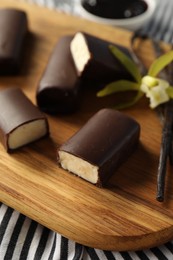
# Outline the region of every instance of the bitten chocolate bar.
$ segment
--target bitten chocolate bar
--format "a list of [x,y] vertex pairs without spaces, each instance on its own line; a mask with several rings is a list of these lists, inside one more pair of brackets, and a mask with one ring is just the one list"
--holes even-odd
[[0,75],[15,74],[19,72],[20,67],[21,63],[21,59],[24,42],[28,29],[27,21],[27,17],[25,12],[10,8],[12,9],[0,9]]
[[75,134],[65,143],[58,149],[58,161],[61,167],[98,186],[103,186],[114,173],[119,166],[128,158],[135,149],[139,140],[140,132],[140,125],[132,118],[123,114],[123,113],[110,109],[103,109],[98,112]]
[[[128,72],[120,62],[119,60],[114,57],[109,48],[109,44],[115,45],[115,44],[109,42],[88,34],[86,33],[79,32],[75,34],[70,46],[72,55],[78,75],[79,76],[84,79],[89,80],[93,82],[100,82],[105,84],[118,79],[127,79],[132,78]],[[116,45],[120,50],[130,57],[130,54],[128,50],[122,46]]]
[[46,117],[39,110],[25,95],[19,88],[11,87],[0,91],[0,140],[3,145],[8,152],[35,141],[47,135],[49,131],[48,124]]
[[72,58],[70,50],[70,43],[73,36],[63,36],[58,42],[52,54],[48,63],[45,71],[40,81],[38,86],[36,98],[37,98],[37,103],[41,110],[51,114],[60,113],[69,113],[74,111],[77,109],[79,102],[79,81]]

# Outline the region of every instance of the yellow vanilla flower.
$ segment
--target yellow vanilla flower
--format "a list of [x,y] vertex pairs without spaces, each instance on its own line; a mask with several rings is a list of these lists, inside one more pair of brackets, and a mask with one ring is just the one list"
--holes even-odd
[[146,94],[146,97],[150,99],[150,107],[153,108],[157,107],[159,105],[168,101],[169,101],[170,98],[167,92],[168,87],[169,89],[169,85],[168,81],[161,79],[153,77],[147,75],[142,78],[141,87],[140,85],[140,90]]

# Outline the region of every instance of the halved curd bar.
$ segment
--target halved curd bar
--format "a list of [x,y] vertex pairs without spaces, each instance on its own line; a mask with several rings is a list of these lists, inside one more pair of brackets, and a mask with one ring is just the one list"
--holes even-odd
[[83,127],[58,149],[58,161],[61,167],[70,172],[98,186],[103,186],[114,173],[119,166],[129,157],[136,148],[139,140],[140,132],[140,125],[132,118],[116,110],[104,108],[100,110],[92,117],[89,120]]
[[48,122],[45,116],[25,95],[20,88],[12,87],[8,88],[0,91],[0,140],[4,147],[9,152],[23,146],[35,141],[49,134]]

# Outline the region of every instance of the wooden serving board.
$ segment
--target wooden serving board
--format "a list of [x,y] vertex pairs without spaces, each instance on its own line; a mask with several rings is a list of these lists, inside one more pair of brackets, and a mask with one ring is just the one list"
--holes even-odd
[[[157,202],[155,198],[156,192],[156,183],[161,135],[161,125],[155,112],[150,110],[146,99],[141,100],[138,104],[123,112],[137,119],[141,126],[141,132],[140,145],[134,154],[119,169],[111,179],[106,187],[101,189],[59,168],[56,157],[57,147],[65,141],[85,123],[95,112],[104,107],[113,105],[117,99],[122,99],[121,95],[102,99],[96,98],[95,91],[84,90],[80,110],[73,115],[65,116],[48,116],[51,133],[50,137],[20,149],[12,154],[7,154],[0,144],[0,200],[29,217],[70,239],[91,247],[109,250],[136,250],[156,246],[169,241],[173,236],[173,182],[172,169],[168,169],[166,188],[166,196],[164,204]],[[30,32],[24,56],[24,62],[20,75],[15,77],[0,77],[0,88],[16,85],[22,88],[28,97],[35,103],[35,95],[38,82],[47,63],[50,54],[54,46],[60,37],[67,34],[73,34],[78,31],[85,31],[100,37],[128,47],[131,33],[129,32],[93,23],[57,12],[15,0],[0,1],[0,7],[13,7],[20,8],[26,11],[28,15]],[[148,66],[153,59],[150,43],[139,44],[138,52]],[[128,98],[128,94],[122,97]]]

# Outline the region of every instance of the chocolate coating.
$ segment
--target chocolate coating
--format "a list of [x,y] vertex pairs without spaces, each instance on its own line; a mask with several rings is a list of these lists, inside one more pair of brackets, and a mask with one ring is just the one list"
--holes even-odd
[[74,111],[77,109],[79,101],[79,81],[74,65],[71,55],[70,48],[70,43],[73,36],[65,36],[60,39],[55,47],[51,56],[48,63],[44,73],[39,83],[36,96],[38,106],[44,111],[51,114],[62,113],[69,113]]
[[[40,138],[44,136],[48,135],[49,129],[47,120],[43,113],[39,111],[39,110],[25,95],[21,90],[21,89],[14,87],[10,87],[8,88],[0,91],[0,140],[1,142],[4,146],[7,151],[11,151],[12,150],[10,146],[9,145],[9,139],[16,129],[20,127],[25,125],[25,129],[26,128],[28,123],[33,122],[39,120],[43,120],[45,123],[45,133],[41,134]],[[30,132],[30,136],[34,133]]]
[[136,147],[139,140],[140,131],[140,127],[138,123],[133,119],[125,115],[120,112],[110,109],[102,109],[93,116],[84,126],[65,143],[58,149],[58,160],[61,165],[60,151],[62,151],[75,156],[76,158],[80,158],[84,161],[89,163],[93,166],[98,167],[98,176],[97,180],[95,184],[101,186],[105,184],[119,166],[129,157]]
[[[89,81],[95,82],[95,84],[99,83],[101,86],[113,81],[120,79],[132,79],[132,78],[128,71],[124,67],[118,59],[113,55],[109,49],[109,45],[113,45],[116,46],[128,56],[131,57],[130,52],[126,48],[104,40],[100,38],[94,36],[83,32],[78,32],[74,37],[71,44],[71,50],[74,61],[78,75],[83,79]],[[83,56],[85,45],[89,53],[88,61],[86,58],[86,63],[82,71],[77,67],[77,63],[80,57]],[[77,39],[78,36],[82,36],[84,40],[81,47],[81,41]],[[80,56],[79,52],[75,58],[75,52],[78,52],[81,51],[81,55]]]
[[27,19],[26,13],[22,11],[15,9],[10,8],[12,9],[0,9],[0,75],[15,74],[19,72],[21,61],[21,56],[25,38],[28,30]]

